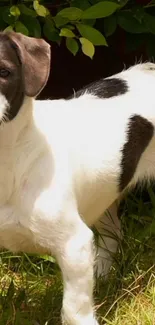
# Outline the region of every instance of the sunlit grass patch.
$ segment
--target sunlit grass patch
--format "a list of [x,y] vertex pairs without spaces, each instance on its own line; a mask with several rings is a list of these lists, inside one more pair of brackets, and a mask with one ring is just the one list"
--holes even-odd
[[[155,325],[155,221],[155,196],[151,187],[144,196],[143,192],[135,191],[127,197],[122,206],[120,216],[122,220],[123,232],[123,238],[119,245],[119,250],[115,257],[108,280],[101,279],[97,281],[95,291],[95,307],[100,323],[106,325]],[[55,261],[52,257],[42,256],[37,256],[24,254],[15,256],[9,252],[0,252],[0,325],[60,325],[60,312],[62,301],[62,279],[60,270]]]

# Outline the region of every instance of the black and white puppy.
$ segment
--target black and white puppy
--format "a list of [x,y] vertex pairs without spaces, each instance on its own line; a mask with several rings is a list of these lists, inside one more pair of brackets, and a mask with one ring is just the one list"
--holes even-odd
[[[78,93],[71,100],[52,100],[41,101],[34,99],[45,85],[48,78],[50,66],[50,49],[47,43],[42,40],[34,39],[15,33],[0,33],[0,40],[0,197],[0,246],[13,251],[21,251],[51,254],[55,255],[62,271],[64,284],[64,290],[62,316],[64,323],[68,325],[98,325],[93,308],[93,287],[94,271],[93,234],[90,228],[95,224],[100,229],[99,219],[103,212],[118,199],[124,190],[136,184],[137,181],[152,178],[155,174],[155,139],[154,135],[155,117],[155,65],[151,63],[140,64],[113,77],[96,82],[86,89]],[[113,223],[108,222],[108,228],[119,233],[119,222],[115,210]],[[113,251],[117,248],[114,242],[110,243]]]

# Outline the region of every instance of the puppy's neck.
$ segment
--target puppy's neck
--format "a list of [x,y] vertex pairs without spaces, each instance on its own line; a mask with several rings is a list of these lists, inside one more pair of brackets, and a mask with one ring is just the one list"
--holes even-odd
[[2,139],[5,138],[9,138],[10,141],[14,139],[14,140],[17,139],[21,131],[26,127],[32,123],[33,115],[33,111],[34,99],[30,97],[25,97],[24,100],[23,104],[20,109],[18,113],[14,119],[10,121],[6,122],[3,122],[0,127],[0,144]]
[[0,146],[4,145],[9,146],[7,145],[12,145],[17,139],[20,135],[21,132],[27,127],[32,124],[33,118],[33,111],[34,99],[29,97],[25,97],[24,100],[23,104],[20,109],[16,117],[12,120],[7,122],[3,122],[0,127]]

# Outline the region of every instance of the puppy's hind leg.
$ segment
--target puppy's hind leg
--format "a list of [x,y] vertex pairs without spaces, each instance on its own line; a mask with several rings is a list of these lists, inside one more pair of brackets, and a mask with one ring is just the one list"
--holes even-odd
[[117,214],[118,206],[117,202],[115,201],[103,215],[97,222],[95,225],[95,227],[97,231],[97,255],[96,266],[95,266],[97,277],[102,276],[107,277],[111,267],[114,253],[116,253],[118,245],[118,243],[121,238],[121,226],[120,221]]

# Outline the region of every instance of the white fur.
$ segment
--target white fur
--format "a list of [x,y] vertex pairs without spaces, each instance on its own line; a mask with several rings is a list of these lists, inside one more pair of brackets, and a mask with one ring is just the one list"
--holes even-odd
[[[63,315],[64,322],[70,325],[97,325],[93,311],[93,267],[94,255],[92,231],[88,228],[96,223],[100,230],[99,218],[108,207],[119,197],[118,184],[118,178],[120,173],[121,151],[126,140],[128,119],[134,114],[139,114],[155,124],[155,64],[145,63],[134,67],[117,75],[117,76],[126,80],[130,90],[123,95],[108,99],[100,99],[89,94],[85,94],[78,99],[64,100],[42,101],[26,98],[17,116],[10,122],[1,125],[0,130],[0,246],[4,247],[15,252],[20,251],[55,254],[62,271],[64,284]],[[155,140],[154,136],[141,158],[134,176],[129,186],[136,183],[138,179],[153,177],[155,173]],[[111,225],[115,223],[108,221],[108,229],[120,236],[120,227],[118,221],[116,227]],[[112,253],[116,251],[116,246],[113,240],[110,244]],[[114,220],[117,221],[117,213]],[[99,272],[102,273],[102,265]]]
[[0,92],[0,120],[1,120],[5,119],[6,115],[5,117],[5,113],[7,109],[8,107],[9,109],[9,104],[6,97],[2,94]]

